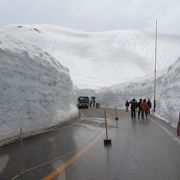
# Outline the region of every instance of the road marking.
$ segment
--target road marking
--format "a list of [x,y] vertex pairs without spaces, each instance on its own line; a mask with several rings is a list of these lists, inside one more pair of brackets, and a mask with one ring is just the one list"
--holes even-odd
[[[59,180],[66,180],[66,175],[64,170],[56,179]],[[61,164],[64,163],[61,159],[60,161],[53,163],[53,165],[54,169],[58,167],[60,163]]]
[[178,138],[173,135],[175,134],[173,134],[165,127],[151,118],[150,119],[164,130],[172,139],[180,145],[180,139],[178,139]]
[[69,159],[58,167],[53,171],[47,175],[47,176],[42,179],[44,180],[51,180],[61,174],[66,168],[72,164],[87,152],[88,152],[88,151],[100,138],[105,132],[105,129],[101,130],[99,134],[86,146],[76,154]]
[[8,164],[9,159],[9,155],[5,155],[1,157],[0,158],[0,172],[3,172],[3,170],[6,166],[7,162]]

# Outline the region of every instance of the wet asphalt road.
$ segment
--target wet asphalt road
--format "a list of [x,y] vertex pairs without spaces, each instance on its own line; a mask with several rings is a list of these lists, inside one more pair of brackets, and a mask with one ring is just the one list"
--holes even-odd
[[[105,137],[104,124],[104,110],[88,109],[90,110],[81,110],[82,115],[80,120],[76,120],[73,124],[55,131],[29,139],[25,140],[23,144],[23,155],[21,152],[20,143],[18,142],[0,148],[0,180],[18,179],[39,180],[44,178],[48,179],[65,180],[180,180],[180,138],[176,138],[175,130],[167,124],[158,120],[157,118],[149,117],[145,120],[139,119],[131,119],[130,114],[119,110],[118,115],[119,119],[117,128],[114,118],[114,110],[107,110],[108,123],[112,126],[107,130],[112,141],[112,146],[105,147],[103,141]],[[22,169],[26,170],[22,174]]]

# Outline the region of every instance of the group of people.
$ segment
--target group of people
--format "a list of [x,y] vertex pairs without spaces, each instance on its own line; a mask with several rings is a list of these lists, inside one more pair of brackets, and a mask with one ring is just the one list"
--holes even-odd
[[92,96],[90,102],[89,103],[90,107],[93,106],[91,107],[96,107],[96,109],[100,108],[100,102],[96,102],[95,98],[96,99],[94,96]]
[[147,119],[147,115],[150,114],[151,108],[152,108],[152,104],[150,99],[149,98],[147,102],[146,99],[139,99],[139,101],[138,103],[136,99],[132,99],[129,103],[128,100],[127,100],[125,104],[126,107],[126,111],[127,113],[130,105],[131,113],[131,118],[136,118],[136,111],[138,111],[138,120],[141,117],[143,120],[145,116]]

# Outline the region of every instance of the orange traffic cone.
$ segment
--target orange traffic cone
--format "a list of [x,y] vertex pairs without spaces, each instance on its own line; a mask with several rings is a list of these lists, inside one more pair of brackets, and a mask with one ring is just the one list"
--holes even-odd
[[179,113],[179,120],[177,128],[177,136],[180,136],[180,111]]

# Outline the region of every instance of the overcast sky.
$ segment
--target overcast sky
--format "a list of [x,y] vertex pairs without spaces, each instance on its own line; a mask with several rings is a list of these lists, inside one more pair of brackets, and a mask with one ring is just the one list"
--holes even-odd
[[86,31],[104,31],[111,30],[132,29],[136,29],[140,30],[153,32],[155,27],[155,20],[158,19],[158,31],[161,32],[173,34],[180,34],[180,0],[0,0],[0,23],[3,24],[55,24],[59,25],[73,28]]

